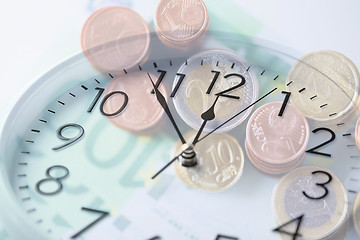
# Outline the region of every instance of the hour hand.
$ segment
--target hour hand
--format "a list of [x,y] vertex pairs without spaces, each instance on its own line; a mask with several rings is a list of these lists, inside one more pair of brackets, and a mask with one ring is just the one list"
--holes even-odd
[[162,107],[169,118],[177,133],[182,143],[185,144],[186,142],[181,133],[172,115],[168,106],[165,98],[155,85],[149,73],[147,73],[154,88],[155,94],[158,101]]

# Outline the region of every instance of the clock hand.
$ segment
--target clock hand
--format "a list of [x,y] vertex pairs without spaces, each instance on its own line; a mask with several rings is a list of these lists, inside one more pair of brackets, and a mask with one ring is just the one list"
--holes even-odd
[[154,88],[154,89],[156,96],[157,99],[160,104],[169,118],[177,133],[182,143],[185,144],[186,142],[181,133],[172,115],[165,99],[161,92],[158,89],[155,85],[149,73],[147,73]]
[[268,96],[272,93],[278,89],[276,88],[275,88],[270,91],[242,110],[238,113],[233,116],[208,133],[203,137],[199,139],[199,137],[205,126],[207,122],[215,118],[214,109],[214,107],[217,101],[219,96],[216,98],[212,106],[205,112],[201,115],[202,119],[204,120],[202,125],[199,130],[191,146],[190,146],[177,155],[152,177],[152,179],[156,178],[157,176],[169,166],[177,159],[186,151],[191,147],[191,148],[197,143],[201,141],[208,136],[239,115],[254,105]]
[[150,178],[153,179],[154,179],[169,166],[176,160],[180,157],[179,156],[184,152],[182,152],[176,156],[170,161],[162,168],[155,174]]
[[[195,152],[194,154],[193,148],[195,144],[194,143],[195,142],[197,142],[197,140],[201,134],[207,122],[208,121],[212,120],[215,118],[214,109],[215,105],[218,100],[219,96],[217,96],[213,104],[208,110],[203,113],[202,112],[201,118],[204,120],[193,142],[191,145],[187,145],[185,149],[179,154],[176,156],[154,175],[153,174],[152,179],[156,178],[156,177],[176,160],[181,156],[183,156],[184,160],[183,166],[188,167],[196,165]],[[186,159],[188,155],[189,159]]]
[[200,136],[207,122],[214,119],[215,117],[214,109],[217,102],[220,96],[221,95],[217,95],[217,96],[214,102],[210,108],[208,110],[201,114],[201,118],[203,119],[203,122],[194,139],[192,143],[194,146],[197,143]]
[[251,107],[271,94],[278,89],[276,88],[273,89],[251,104],[233,116],[227,120],[211,131],[209,132],[204,136],[193,143],[194,144],[195,144],[200,141],[207,137],[214,132],[229,122],[242,113]]

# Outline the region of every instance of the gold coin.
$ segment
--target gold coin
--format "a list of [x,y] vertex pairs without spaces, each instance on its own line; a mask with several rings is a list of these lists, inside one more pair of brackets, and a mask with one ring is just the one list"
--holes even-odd
[[[215,191],[224,190],[234,185],[240,178],[242,174],[244,166],[244,156],[243,151],[237,140],[233,137],[224,133],[213,133],[195,145],[194,149],[197,159],[197,165],[190,167],[183,167],[180,161],[176,161],[174,164],[176,173],[182,181],[186,183],[188,186],[210,191]],[[187,142],[191,142],[197,133],[195,131],[191,131],[184,136]],[[175,147],[175,153],[180,153],[182,150],[182,143],[178,142]]]
[[359,92],[359,73],[354,63],[349,59],[343,55],[334,51],[319,51],[305,55],[294,64],[290,70],[287,77],[287,90],[292,93],[290,99],[291,103],[304,113],[307,117],[319,121],[329,121],[342,119],[349,115],[355,107],[358,100]]

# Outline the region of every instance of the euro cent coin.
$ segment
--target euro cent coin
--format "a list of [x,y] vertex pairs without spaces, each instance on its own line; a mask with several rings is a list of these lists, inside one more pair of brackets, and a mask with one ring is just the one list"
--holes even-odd
[[256,167],[265,172],[273,174],[277,174],[284,173],[296,167],[302,160],[309,141],[309,125],[304,115],[297,109],[289,104],[286,107],[282,116],[278,116],[280,110],[282,106],[282,102],[270,102],[258,108],[251,116],[248,122],[246,130],[246,148],[249,158]]
[[[184,167],[179,160],[174,163],[176,173],[182,181],[186,183],[188,186],[209,191],[217,191],[224,190],[234,185],[240,178],[242,174],[244,166],[244,155],[241,147],[235,138],[225,133],[213,133],[201,141],[196,144],[194,149],[198,160],[197,165],[190,167]],[[188,133],[184,136],[187,142],[191,142],[194,138],[197,132],[193,131]],[[179,154],[182,150],[182,143],[178,142],[174,150],[174,155]]]
[[182,47],[190,44],[201,37],[206,31],[208,27],[209,18],[205,4],[202,0],[161,0],[158,4],[155,14],[154,22],[157,33],[160,39],[166,44],[173,47]]
[[292,92],[290,102],[304,113],[306,117],[322,122],[339,120],[347,117],[354,109],[357,103],[359,94],[359,73],[354,63],[349,59],[340,53],[333,51],[319,51],[305,55],[294,64],[288,74],[287,79],[287,90]]
[[[116,112],[123,106],[124,102],[128,101],[124,110],[115,116],[108,116],[108,118],[113,124],[119,128],[137,132],[148,129],[152,127],[159,122],[164,112],[161,106],[156,99],[155,94],[151,94],[153,87],[146,72],[132,72],[118,78],[114,78],[107,86],[105,92],[105,98],[109,95],[104,104],[104,112],[110,114]],[[164,85],[160,85],[159,89],[164,96],[167,96]],[[152,79],[156,79],[156,75],[150,74]]]
[[115,6],[117,7],[107,7],[96,11],[90,16],[83,27],[81,37],[81,45],[85,55],[92,64],[101,71],[110,72],[123,72],[123,69],[129,70],[145,61],[149,54],[150,38],[150,29],[148,25],[139,14],[125,7]]
[[360,117],[357,121],[355,128],[355,141],[358,148],[360,151]]

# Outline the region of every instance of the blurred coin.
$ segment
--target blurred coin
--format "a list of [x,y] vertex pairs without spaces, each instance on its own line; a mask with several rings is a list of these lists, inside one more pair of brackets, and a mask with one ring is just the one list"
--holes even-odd
[[[164,112],[161,106],[157,100],[155,94],[151,94],[153,87],[146,72],[132,72],[121,77],[113,79],[106,88],[105,95],[106,96],[110,94],[110,97],[105,101],[104,110],[107,113],[113,113],[119,110],[123,105],[127,99],[127,103],[124,110],[120,113],[114,116],[108,116],[108,119],[115,125],[120,128],[132,131],[141,131],[150,128],[159,122]],[[159,89],[164,96],[168,96],[167,95],[164,85],[160,85]],[[156,75],[150,74],[151,78],[156,80]]]
[[360,150],[360,117],[357,121],[355,129],[355,138],[356,144],[359,150]]
[[109,72],[123,72],[123,69],[129,70],[145,61],[149,53],[150,39],[150,30],[148,24],[135,12],[125,7],[115,6],[117,7],[108,7],[98,10],[91,15],[86,22],[82,30],[81,39],[81,45],[84,52],[89,61],[97,68],[102,71]]
[[354,204],[353,213],[353,217],[354,227],[359,237],[360,237],[360,194],[357,195],[359,196],[357,196]]
[[309,118],[319,121],[329,121],[343,119],[349,115],[357,104],[359,93],[359,73],[356,67],[352,61],[343,55],[334,51],[319,51],[305,55],[294,64],[288,74],[287,79],[287,90],[293,92],[289,101],[306,115]]
[[155,14],[154,20],[155,28],[159,37],[166,45],[174,47],[183,47],[189,45],[202,36],[207,30],[209,19],[205,3],[201,0],[161,0],[158,4]]
[[246,140],[245,145],[248,156],[252,163],[259,169],[264,172],[272,174],[279,174],[287,172],[293,169],[302,162],[309,139],[309,126],[307,120],[301,112],[289,104],[286,107],[282,116],[278,116],[278,115],[283,103],[279,102],[270,102],[258,108],[251,116],[248,122],[246,130]]

